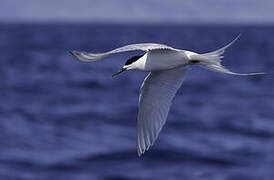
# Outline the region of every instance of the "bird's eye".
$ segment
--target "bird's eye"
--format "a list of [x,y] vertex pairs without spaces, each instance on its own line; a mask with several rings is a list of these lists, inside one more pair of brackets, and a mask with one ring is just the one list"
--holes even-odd
[[136,61],[141,57],[142,57],[142,55],[140,56],[134,56],[127,60],[125,64],[125,65],[129,65]]

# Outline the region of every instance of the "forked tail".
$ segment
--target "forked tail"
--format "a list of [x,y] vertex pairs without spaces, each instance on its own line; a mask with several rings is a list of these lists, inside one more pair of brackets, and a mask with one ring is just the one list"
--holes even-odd
[[191,61],[192,61],[208,69],[218,72],[235,75],[253,75],[266,74],[262,72],[256,73],[235,73],[226,68],[221,64],[224,52],[229,47],[241,36],[239,34],[234,40],[224,47],[214,51],[202,54],[195,54],[191,55]]

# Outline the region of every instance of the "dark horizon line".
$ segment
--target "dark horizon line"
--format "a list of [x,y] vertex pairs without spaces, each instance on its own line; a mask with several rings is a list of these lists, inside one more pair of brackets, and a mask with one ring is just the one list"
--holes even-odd
[[136,22],[138,21],[130,22],[121,22],[115,21],[117,22],[103,21],[90,21],[92,22],[84,21],[77,21],[79,22],[73,21],[39,21],[41,22],[35,21],[0,21],[0,25],[52,25],[94,25],[109,26],[107,25],[114,26],[112,25],[121,26],[134,26],[138,25],[145,26],[274,26],[274,23],[270,22],[263,22],[259,23],[249,22],[209,22],[211,21],[205,22],[154,22]]

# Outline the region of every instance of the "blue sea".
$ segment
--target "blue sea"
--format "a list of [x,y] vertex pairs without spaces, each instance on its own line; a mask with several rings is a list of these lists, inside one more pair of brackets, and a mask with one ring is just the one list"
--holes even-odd
[[[145,25],[63,24],[0,24],[0,180],[155,180],[274,180],[274,26],[234,25]],[[68,50],[79,50],[93,52],[101,52],[132,43],[150,42],[166,44],[176,48],[191,50],[199,53],[203,53],[217,49],[225,45],[235,38],[239,33],[242,37],[225,52],[224,65],[235,72],[267,72],[267,75],[253,76],[232,76],[209,71],[194,66],[173,101],[167,122],[153,147],[140,158],[136,154],[136,126],[139,89],[142,82],[147,73],[132,71],[123,73],[116,77],[111,77],[130,57],[143,52],[133,52],[115,55],[98,62],[90,63],[79,62],[69,55]]]

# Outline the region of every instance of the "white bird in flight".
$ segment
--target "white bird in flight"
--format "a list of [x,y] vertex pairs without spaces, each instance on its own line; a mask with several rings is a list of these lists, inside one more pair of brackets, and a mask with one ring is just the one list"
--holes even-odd
[[80,61],[89,62],[96,61],[116,53],[140,50],[146,52],[140,56],[135,56],[126,61],[125,65],[117,72],[112,76],[115,76],[126,70],[136,70],[150,72],[144,80],[141,86],[139,99],[137,127],[137,150],[139,157],[153,145],[166,121],[170,106],[177,91],[183,83],[186,73],[191,65],[199,65],[208,69],[218,72],[235,75],[252,75],[265,74],[263,73],[247,73],[245,74],[235,73],[225,68],[221,63],[222,56],[225,51],[225,49],[232,45],[239,37],[238,35],[234,40],[224,47],[214,51],[202,54],[197,53],[185,50],[176,49],[163,44],[147,43],[133,44],[125,46],[103,53],[93,53],[74,51],[69,52]]

